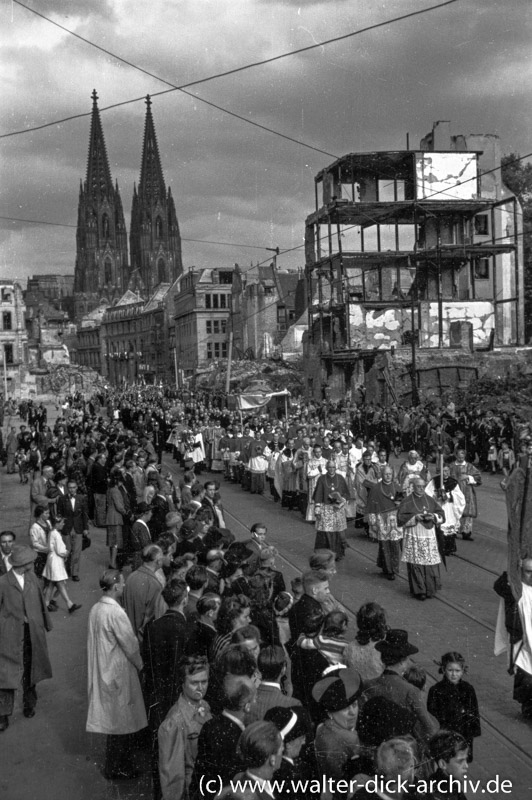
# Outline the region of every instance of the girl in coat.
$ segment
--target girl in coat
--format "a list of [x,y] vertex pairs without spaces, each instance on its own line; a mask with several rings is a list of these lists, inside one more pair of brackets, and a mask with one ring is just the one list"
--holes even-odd
[[68,576],[66,569],[65,562],[68,556],[68,551],[62,537],[61,532],[64,526],[65,521],[63,517],[59,516],[56,520],[54,527],[49,534],[48,543],[49,550],[43,576],[48,582],[44,595],[48,610],[54,613],[57,609],[57,604],[52,599],[56,590],[66,603],[69,613],[72,613],[81,608],[81,605],[73,603],[68,594],[66,587]]
[[455,651],[451,651],[442,655],[439,673],[443,673],[443,679],[429,689],[427,704],[428,711],[438,720],[442,729],[450,730],[460,734],[467,741],[469,748],[468,762],[473,760],[473,738],[481,736],[480,719],[476,693],[472,685],[462,678],[467,671],[465,660],[461,654]]

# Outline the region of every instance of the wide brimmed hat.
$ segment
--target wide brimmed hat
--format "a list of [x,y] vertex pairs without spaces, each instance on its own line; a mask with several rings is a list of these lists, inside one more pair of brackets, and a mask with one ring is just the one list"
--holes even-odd
[[362,691],[362,682],[358,672],[350,668],[345,668],[337,672],[322,679],[315,684],[312,690],[312,697],[318,702],[328,711],[339,711],[348,707],[358,698]]
[[308,735],[313,731],[308,712],[302,706],[284,707],[277,706],[268,709],[264,716],[264,720],[272,722],[279,730],[283,741],[287,743],[304,736]]
[[20,567],[34,562],[36,558],[36,552],[29,547],[21,545],[15,545],[12,549],[9,559],[12,567]]
[[400,629],[392,629],[387,631],[385,639],[374,646],[377,650],[387,657],[396,657],[398,662],[410,655],[412,655],[419,652],[418,648],[408,642],[408,632]]

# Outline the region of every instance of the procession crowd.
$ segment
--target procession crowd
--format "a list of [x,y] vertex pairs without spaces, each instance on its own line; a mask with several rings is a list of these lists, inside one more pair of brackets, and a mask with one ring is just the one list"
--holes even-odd
[[[503,487],[513,471],[529,463],[532,450],[530,428],[509,416],[458,412],[455,407],[402,409],[327,403],[293,403],[288,419],[259,407],[243,413],[212,403],[208,395],[183,395],[154,386],[66,398],[53,429],[47,425],[45,408],[29,402],[20,411],[24,424],[10,427],[2,452],[7,472],[30,484],[30,547],[18,544],[13,531],[0,532],[0,732],[8,729],[16,691],[22,683],[24,716],[33,717],[37,702],[36,683],[52,675],[45,636],[60,598],[73,616],[82,606],[70,598],[71,584],[83,580],[83,554],[94,528],[105,528],[109,559],[100,579],[101,599],[90,609],[88,628],[88,732],[107,735],[105,773],[109,780],[138,778],[138,751],[149,750],[154,800],[186,800],[218,795],[245,800],[283,797],[271,782],[291,781],[290,796],[306,797],[297,780],[330,778],[323,800],[341,796],[395,798],[461,798],[475,739],[481,732],[477,700],[463,656],[449,643],[440,663],[441,681],[425,692],[426,674],[411,658],[418,652],[405,630],[388,628],[385,609],[369,601],[357,611],[355,632],[334,596],[335,563],[344,557],[349,522],[376,543],[377,565],[390,581],[405,562],[411,595],[420,601],[432,598],[440,587],[440,564],[456,551],[456,538],[471,540],[482,471],[500,472]],[[307,569],[287,587],[265,524],[255,522],[245,540],[237,540],[228,527],[223,505],[224,480],[255,494],[269,493],[276,503],[315,526],[315,538]],[[515,655],[515,695],[526,716],[532,716],[532,654],[527,644]],[[523,562],[523,596],[532,610],[532,558]],[[161,463],[166,450],[181,468],[178,481]],[[532,612],[522,620],[521,641],[531,641]],[[386,791],[369,789],[371,777],[388,780]],[[351,793],[338,787],[342,780],[353,781]],[[248,788],[230,782],[249,779]]]

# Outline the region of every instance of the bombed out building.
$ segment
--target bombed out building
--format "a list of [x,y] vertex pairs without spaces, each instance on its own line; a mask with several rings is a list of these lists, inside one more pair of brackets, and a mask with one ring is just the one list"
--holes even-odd
[[449,121],[436,122],[417,150],[345,154],[315,176],[315,211],[306,218],[306,277],[309,323],[306,345],[307,387],[311,396],[337,399],[355,392],[376,402],[410,402],[429,385],[434,393],[458,385],[477,375],[476,353],[498,351],[524,344],[523,268],[521,211],[518,201],[502,182],[500,144],[497,135],[451,135]]

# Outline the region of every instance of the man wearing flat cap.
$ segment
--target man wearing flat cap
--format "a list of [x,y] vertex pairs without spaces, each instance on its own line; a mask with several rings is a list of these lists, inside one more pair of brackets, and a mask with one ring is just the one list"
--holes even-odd
[[383,697],[392,703],[410,712],[415,719],[414,734],[418,740],[425,740],[437,732],[439,725],[435,718],[428,712],[422,692],[418,688],[407,682],[403,676],[405,671],[411,663],[411,655],[418,653],[418,648],[409,642],[407,630],[392,629],[387,631],[385,639],[375,645],[376,649],[380,652],[382,661],[385,666],[384,672],[363,694],[360,701],[362,708],[375,697]]
[[33,571],[35,553],[30,547],[15,545],[10,556],[11,570],[0,578],[0,732],[6,730],[9,724],[9,718],[13,712],[15,691],[22,685],[23,695],[23,713],[26,718],[34,717],[37,700],[36,685],[41,680],[52,677],[52,673],[45,635],[52,627],[39,583]]

